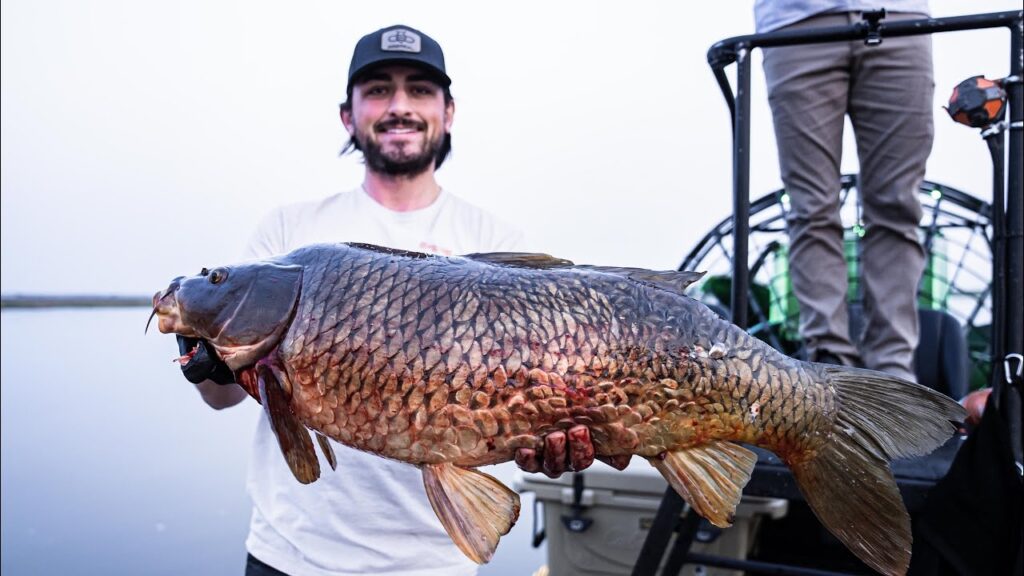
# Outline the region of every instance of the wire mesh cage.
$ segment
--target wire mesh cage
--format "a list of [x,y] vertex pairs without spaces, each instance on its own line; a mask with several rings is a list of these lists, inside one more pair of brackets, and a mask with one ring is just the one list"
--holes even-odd
[[[920,239],[927,253],[926,267],[918,288],[919,308],[945,311],[959,322],[968,347],[971,389],[986,386],[990,372],[992,240],[991,211],[988,203],[954,188],[925,180],[918,189],[924,213],[920,227]],[[786,219],[790,199],[783,188],[752,201],[750,209],[749,259],[750,283],[748,318],[751,324],[747,331],[787,354],[800,358],[807,356],[799,334],[799,307],[789,276],[789,239]],[[733,220],[730,216],[714,227],[684,259],[679,269],[708,272],[690,293],[724,313],[729,309],[733,252],[732,240]],[[861,239],[865,234],[856,174],[842,175],[840,183],[840,211],[844,227],[844,251],[847,263],[851,334],[858,335],[864,295],[861,279]]]

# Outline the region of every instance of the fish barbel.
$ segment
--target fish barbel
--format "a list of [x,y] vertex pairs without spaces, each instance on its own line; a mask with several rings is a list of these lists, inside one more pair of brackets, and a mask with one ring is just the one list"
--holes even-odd
[[581,265],[544,255],[507,253],[441,257],[354,244],[308,246],[277,258],[218,268],[176,280],[153,298],[160,331],[206,339],[236,375],[236,380],[263,405],[291,470],[303,484],[319,478],[319,462],[307,429],[313,430],[330,465],[336,461],[325,436],[354,448],[421,467],[429,500],[449,535],[470,559],[485,563],[518,517],[519,497],[497,480],[472,468],[511,460],[517,448],[542,449],[544,434],[585,424],[599,456],[645,456],[696,511],[717,526],[728,526],[757,458],[742,442],[772,450],[790,467],[806,499],[823,524],[868,565],[888,575],[906,572],[910,555],[910,521],[888,466],[893,458],[925,454],[949,439],[964,414],[959,403],[926,388],[877,372],[803,362],[784,356],[682,293],[701,274]]

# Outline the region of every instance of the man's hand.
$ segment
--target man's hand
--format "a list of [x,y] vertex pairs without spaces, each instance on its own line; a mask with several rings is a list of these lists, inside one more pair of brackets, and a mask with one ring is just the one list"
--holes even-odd
[[206,380],[210,380],[222,385],[234,383],[234,375],[228,366],[219,358],[214,350],[203,340],[178,335],[177,338],[179,347],[181,368],[185,378],[194,384],[198,384]]
[[967,415],[964,423],[965,427],[965,431],[969,431],[980,424],[989,398],[992,391],[991,387],[973,391],[960,400],[960,404],[966,409]]
[[[519,448],[515,454],[515,461],[520,468],[527,472],[542,472],[549,477],[555,478],[567,471],[581,471],[589,467],[595,458],[594,448],[588,428],[583,425],[577,425],[564,432],[558,431],[547,434],[544,439],[544,447],[540,451],[529,448]],[[631,455],[620,455],[618,456],[597,456],[598,459],[620,470],[624,469],[629,463]]]

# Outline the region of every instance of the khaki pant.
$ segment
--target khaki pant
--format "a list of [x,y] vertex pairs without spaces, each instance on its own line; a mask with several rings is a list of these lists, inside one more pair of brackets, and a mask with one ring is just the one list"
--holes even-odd
[[[764,65],[779,150],[781,176],[792,203],[787,218],[790,240],[790,270],[794,290],[801,307],[801,331],[813,359],[828,350],[847,361],[914,380],[912,362],[918,339],[917,290],[926,257],[917,235],[922,213],[918,193],[933,140],[933,79],[930,35],[884,39],[880,46],[866,46],[862,40],[764,49]],[[862,272],[864,291],[864,330],[857,349],[850,334],[847,307],[847,270],[843,247],[843,229],[838,208],[844,118],[848,113],[854,128],[860,165],[859,193],[863,204]],[[861,20],[860,12],[815,16],[783,29],[846,25]],[[889,14],[887,21],[922,17],[914,14]]]

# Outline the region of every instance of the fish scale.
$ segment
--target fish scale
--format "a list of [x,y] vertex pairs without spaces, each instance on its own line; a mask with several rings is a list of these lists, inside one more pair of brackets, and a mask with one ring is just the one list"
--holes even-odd
[[[637,329],[620,333],[621,342],[613,342],[599,333],[601,319],[606,321],[610,314],[593,314],[597,320],[577,314],[566,314],[576,326],[583,325],[591,327],[590,331],[570,333],[556,327],[554,321],[545,321],[541,318],[555,318],[554,312],[549,309],[538,310],[520,305],[509,308],[507,328],[525,325],[537,327],[511,343],[524,345],[521,355],[526,359],[499,364],[503,371],[518,374],[519,370],[538,370],[560,376],[567,373],[569,365],[576,365],[572,349],[581,348],[597,339],[599,352],[603,351],[605,358],[598,361],[605,367],[598,376],[614,378],[645,371],[639,362],[650,363],[651,355],[642,353],[646,348],[644,341],[656,334],[664,340],[673,341],[666,334],[666,317],[659,312],[656,326],[634,317],[630,323]],[[490,277],[484,283],[465,276],[460,280],[469,284],[453,286],[451,275],[434,280],[446,285],[428,285],[427,292],[436,296],[434,300],[421,301],[419,309],[408,305],[403,311],[405,323],[417,320],[421,331],[417,334],[418,350],[424,350],[423,342],[437,340],[441,331],[440,346],[428,346],[421,356],[425,369],[429,372],[440,365],[444,351],[448,346],[444,332],[454,323],[470,344],[463,349],[462,342],[453,342],[442,371],[439,367],[428,380],[428,387],[440,386],[442,378],[450,382],[465,383],[478,390],[493,382],[494,369],[490,370],[485,380],[467,379],[459,370],[472,361],[466,354],[483,336],[494,342],[497,331],[478,333],[473,315],[479,309],[501,310],[498,306],[481,306],[479,295],[487,296],[486,286],[501,285],[505,279]],[[390,300],[391,296],[367,290],[358,301],[352,321],[334,328],[339,334],[350,333],[349,339],[331,338],[331,356],[359,355],[360,349],[367,346],[367,328],[358,309],[378,304],[384,298]],[[564,397],[564,390],[538,384],[539,377],[524,378],[527,387],[538,387],[541,395],[556,394],[566,403],[566,408],[553,408],[549,402],[540,399],[532,424],[539,432],[561,419],[571,419],[574,413],[584,415],[595,403]],[[593,296],[593,286],[585,288],[578,283],[554,288],[551,282],[540,282],[531,286],[525,274],[516,282],[518,301],[538,305],[551,301],[548,297],[556,294],[563,298],[569,293],[578,300]],[[352,266],[348,275],[342,270],[336,283],[324,298],[339,292],[338,286],[352,285],[357,289],[381,276],[379,269],[369,274],[364,271],[371,268],[372,262]],[[357,381],[366,389],[375,388],[382,377],[406,378],[407,358],[397,361],[392,357],[390,362],[384,362],[380,371]],[[455,461],[465,464],[479,464],[508,459],[510,455],[498,453],[481,454],[477,443]],[[639,414],[631,410],[608,419],[605,425],[613,425],[624,420],[633,427],[649,420],[661,411],[649,408]],[[309,322],[305,331],[293,330],[285,340],[284,347],[288,348],[289,341],[329,341],[320,334],[309,334],[324,326]],[[427,412],[432,414],[459,403],[461,397],[454,393],[431,396]],[[558,356],[539,351],[553,343],[557,346],[559,334],[572,340],[574,346]],[[614,288],[620,291],[618,301],[635,302],[638,288],[628,283],[613,282]],[[402,433],[412,436],[420,435],[423,430],[415,428],[415,418],[395,418],[394,413],[390,418],[402,421]],[[477,431],[491,437],[510,432],[501,426],[493,427],[488,419]],[[716,414],[726,412],[728,403],[723,403],[722,394],[713,394],[710,412]],[[474,400],[479,404],[491,405],[491,396],[481,390]],[[728,378],[721,378],[729,371],[724,363],[716,367],[720,381],[728,382]],[[500,392],[492,398],[494,405],[500,404],[508,397]],[[634,447],[598,446],[598,454],[603,450],[630,449]],[[411,395],[411,411],[420,406],[420,397]],[[368,407],[368,420],[377,414],[377,404]],[[722,425],[712,424],[706,426],[709,431],[722,430]],[[501,270],[498,276],[513,276],[515,271]],[[305,366],[311,364],[296,357],[295,366]],[[365,320],[372,326],[375,316],[367,312]],[[663,364],[686,365],[676,359],[670,359]],[[532,444],[540,445],[540,433],[533,435]],[[625,398],[617,398],[622,404],[630,402],[628,393]],[[510,300],[498,294],[494,301]],[[676,373],[675,380],[682,380],[685,374]],[[385,455],[392,457],[403,457],[402,453]],[[471,443],[460,442],[460,450]],[[610,310],[613,304],[597,309]],[[459,293],[471,294],[457,299]],[[351,403],[348,410],[359,407]],[[320,285],[309,283],[313,289]]]

